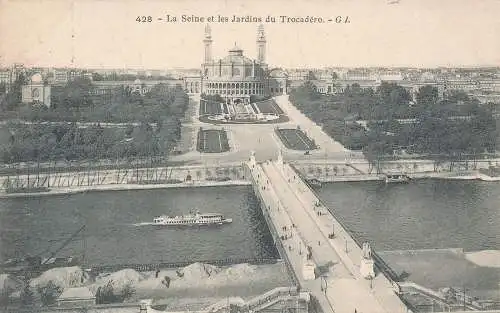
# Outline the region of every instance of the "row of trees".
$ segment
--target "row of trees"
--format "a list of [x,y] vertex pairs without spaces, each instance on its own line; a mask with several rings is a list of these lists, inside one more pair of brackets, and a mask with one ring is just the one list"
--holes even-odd
[[93,94],[94,87],[88,79],[78,79],[68,82],[65,86],[53,87],[51,93],[51,107],[41,106],[33,106],[29,104],[21,104],[21,86],[25,83],[24,78],[20,76],[8,94],[2,100],[1,113],[7,117],[9,116],[32,121],[40,120],[49,121],[78,121],[111,122],[129,122],[136,121],[157,122],[165,117],[183,115],[188,106],[188,97],[181,86],[171,87],[165,84],[157,84],[146,93],[142,94],[126,86],[119,86],[102,94]]
[[3,129],[1,137],[6,139],[0,145],[0,158],[5,163],[12,163],[32,161],[77,160],[117,159],[156,156],[167,157],[180,137],[180,120],[173,118],[168,118],[155,125],[142,122],[137,126],[130,125],[125,128],[104,128],[98,124],[88,127],[79,127],[76,123],[59,125],[53,125],[10,123]]
[[13,83],[10,87],[9,93],[6,93],[7,89],[5,84],[2,85],[0,89],[0,95],[4,95],[0,100],[0,111],[6,111],[15,109],[21,102],[22,98],[22,86],[26,84],[27,80],[24,74],[20,73]]
[[[21,306],[30,307],[34,305],[38,302],[45,306],[54,305],[59,297],[63,292],[63,288],[50,280],[46,285],[37,287],[36,291],[26,282],[20,293]],[[113,280],[111,280],[105,285],[98,287],[96,294],[96,304],[101,304],[120,303],[130,299],[135,295],[136,291],[134,287],[130,284],[126,284],[120,291],[115,289]],[[9,297],[14,290],[9,290],[4,291],[0,297],[0,305],[7,306],[10,300]]]
[[[0,158],[3,162],[44,161],[64,159],[68,160],[133,158],[158,156],[166,158],[181,137],[181,121],[188,106],[189,99],[186,93],[180,88],[173,89],[162,85],[157,85],[145,97],[135,95],[124,88],[118,93],[119,103],[111,104],[97,104],[88,99],[87,89],[89,85],[85,82],[76,82],[62,89],[59,95],[62,100],[54,107],[29,108],[30,112],[36,114],[34,120],[72,121],[66,124],[57,123],[49,124],[11,122],[0,128]],[[138,126],[102,127],[99,121],[110,122],[140,122]],[[95,121],[94,126],[78,126],[75,121]]]
[[114,72],[108,75],[104,75],[97,73],[92,73],[92,80],[95,81],[133,81],[137,79],[144,80],[169,80],[174,79],[170,76],[157,76],[159,75],[153,76],[140,75],[128,74],[119,74]]
[[99,95],[89,95],[92,88],[91,82],[84,80],[77,80],[53,92],[51,109],[39,108],[38,111],[42,110],[52,112],[52,114],[44,114],[43,119],[61,119],[61,116],[66,120],[118,122],[143,121],[148,122],[156,122],[168,116],[172,116],[181,117],[187,109],[188,101],[188,96],[180,86],[174,88],[164,84],[160,84],[153,86],[149,92],[142,94],[127,86],[118,86],[113,90],[105,94]]
[[[421,87],[416,95],[416,102],[412,101],[410,94],[402,87],[395,84],[383,83],[377,90],[363,89],[355,85],[345,89],[344,93],[337,95],[320,95],[311,82],[307,82],[291,92],[290,99],[295,106],[324,129],[330,135],[350,149],[363,150],[368,159],[374,162],[403,149],[410,153],[430,155],[440,159],[454,159],[473,158],[482,153],[495,151],[498,134],[492,106],[482,105],[476,100],[461,92],[453,93],[443,100],[439,99],[437,88],[430,86]],[[368,121],[367,130],[355,122],[361,119]]]
[[[60,286],[56,285],[51,279],[46,285],[37,287],[36,289],[31,287],[28,280],[26,280],[19,294],[20,304],[25,307],[31,307],[37,303],[40,303],[45,306],[53,305],[61,294],[63,290]],[[3,290],[2,289],[2,294],[0,297],[0,304],[6,308],[9,304],[11,300],[10,298],[12,293],[16,290],[12,288],[8,288]]]

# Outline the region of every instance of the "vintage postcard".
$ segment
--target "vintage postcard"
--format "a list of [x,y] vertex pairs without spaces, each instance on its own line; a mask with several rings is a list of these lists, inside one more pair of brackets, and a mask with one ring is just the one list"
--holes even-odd
[[500,312],[500,1],[490,0],[267,0],[153,1],[83,0],[0,0],[0,313],[148,313],[173,312],[224,313],[319,313]]

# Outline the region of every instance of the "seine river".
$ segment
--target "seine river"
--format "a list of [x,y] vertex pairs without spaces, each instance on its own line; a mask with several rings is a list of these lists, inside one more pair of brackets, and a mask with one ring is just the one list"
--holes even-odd
[[468,251],[500,249],[500,184],[495,182],[487,182],[425,179],[413,181],[408,184],[387,184],[380,182],[333,183],[317,190],[319,196],[330,209],[356,236],[359,240],[371,242],[378,251],[442,248],[462,248]]
[[[164,189],[106,192],[95,192],[62,196],[52,196],[27,199],[2,199],[0,203],[0,226],[1,240],[0,251],[3,259],[18,255],[41,253],[50,247],[53,252],[66,239],[83,225],[86,224],[85,240],[75,240],[59,253],[59,255],[75,255],[85,251],[86,260],[91,264],[113,264],[171,262],[236,258],[274,257],[278,255],[267,227],[250,186],[222,187]],[[202,212],[210,212],[221,213],[234,220],[231,224],[210,228],[168,229],[138,224],[152,221],[153,217],[161,214],[174,215],[187,214],[193,208],[197,208]]]
[[[85,240],[74,240],[57,255],[76,255],[85,251],[87,262],[95,264],[110,264],[241,258],[276,257],[277,253],[250,186],[234,187],[186,188],[91,193],[23,199],[0,199],[0,258],[4,260],[11,257],[54,251],[60,244],[82,225],[86,225]],[[337,217],[344,221],[360,240],[370,242],[379,250],[415,249],[461,247],[468,251],[500,248],[500,184],[465,181],[421,180],[404,185],[387,185],[377,182],[338,183],[328,184],[317,190],[322,200],[328,204]],[[233,223],[216,228],[184,229],[159,229],[149,226],[138,226],[142,222],[150,222],[154,216],[162,214],[177,215],[188,213],[190,209],[198,207],[202,212],[217,212],[233,219]]]

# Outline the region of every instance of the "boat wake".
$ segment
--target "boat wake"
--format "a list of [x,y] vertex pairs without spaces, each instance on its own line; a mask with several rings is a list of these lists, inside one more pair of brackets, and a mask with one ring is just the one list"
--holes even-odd
[[155,224],[151,222],[140,222],[142,223],[136,223],[132,225],[137,227],[140,226],[150,226]]

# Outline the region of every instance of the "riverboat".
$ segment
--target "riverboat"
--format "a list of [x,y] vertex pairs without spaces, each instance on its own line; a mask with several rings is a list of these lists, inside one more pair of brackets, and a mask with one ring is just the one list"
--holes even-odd
[[153,225],[162,226],[197,226],[220,225],[229,223],[233,222],[231,218],[225,218],[224,215],[216,213],[202,213],[196,212],[196,214],[190,214],[179,216],[172,217],[164,215],[153,218]]
[[386,174],[385,177],[385,182],[388,183],[408,183],[411,179],[408,175],[404,174],[396,174],[392,173],[394,174]]
[[315,178],[307,180],[307,183],[312,187],[322,187],[322,182],[319,180]]

